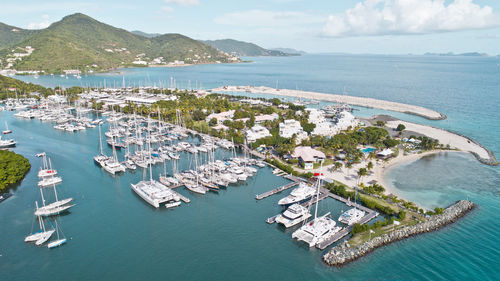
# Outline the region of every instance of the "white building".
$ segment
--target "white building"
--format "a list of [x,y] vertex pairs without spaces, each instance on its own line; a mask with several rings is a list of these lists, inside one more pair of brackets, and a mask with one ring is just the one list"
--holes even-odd
[[356,127],[359,123],[359,120],[358,120],[350,113],[346,111],[342,111],[337,117],[337,121],[335,127],[336,127],[338,131],[345,130],[346,130],[350,127],[352,128]]
[[303,129],[299,121],[292,119],[288,119],[290,120],[285,120],[284,122],[279,124],[279,135],[282,137],[287,138],[291,138],[295,133],[296,137],[296,143],[301,143],[303,139],[308,139],[308,135],[307,134]]
[[254,142],[259,139],[267,137],[271,135],[268,129],[264,127],[259,125],[255,125],[255,126],[245,132],[247,142],[250,143]]
[[219,124],[226,120],[230,120],[233,118],[235,111],[236,110],[231,110],[229,111],[217,113],[213,113],[207,116],[205,120],[207,122],[214,118],[218,121]]

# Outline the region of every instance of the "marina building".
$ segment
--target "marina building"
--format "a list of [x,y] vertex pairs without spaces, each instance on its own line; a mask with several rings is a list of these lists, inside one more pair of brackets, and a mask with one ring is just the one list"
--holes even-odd
[[324,153],[318,150],[314,149],[310,147],[301,146],[297,146],[292,154],[292,158],[298,159],[299,163],[303,166],[303,168],[307,170],[315,168],[314,167],[314,163],[319,163],[323,162],[326,157]]

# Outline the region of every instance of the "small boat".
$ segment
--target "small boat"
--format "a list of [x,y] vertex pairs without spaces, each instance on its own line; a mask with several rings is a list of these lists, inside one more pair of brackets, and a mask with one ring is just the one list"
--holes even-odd
[[6,130],[2,131],[2,134],[8,134],[13,133],[11,132],[13,131],[9,130],[7,122],[5,122]]
[[181,202],[179,201],[175,202],[167,203],[165,205],[166,208],[173,208],[181,205]]
[[1,136],[0,138],[0,148],[4,148],[15,147],[17,143],[15,140],[11,139],[5,140],[1,139]]
[[57,247],[62,245],[67,242],[67,239],[65,238],[60,238],[59,231],[59,227],[56,219],[55,224],[55,225],[57,236],[57,240],[54,241],[49,243],[47,246],[49,249]]
[[2,202],[8,198],[12,196],[12,194],[10,193],[3,193],[5,194],[1,194],[0,197],[0,202]]

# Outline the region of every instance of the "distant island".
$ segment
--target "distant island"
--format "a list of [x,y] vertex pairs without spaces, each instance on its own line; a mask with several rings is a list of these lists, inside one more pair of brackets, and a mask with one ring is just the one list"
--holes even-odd
[[275,48],[270,48],[271,50],[275,50],[290,54],[295,55],[303,55],[308,54],[305,51],[293,49],[294,48],[286,48],[279,47]]
[[[245,42],[232,39],[223,39],[219,40],[210,40],[200,41],[211,46],[223,52],[230,54],[234,56],[294,56],[301,54],[292,49],[285,49],[281,50],[277,49],[266,49],[259,46],[253,43]],[[292,52],[284,51],[286,50],[293,50]]]
[[426,53],[423,55],[430,56],[459,56],[478,57],[488,57],[489,55],[485,53],[474,52],[470,52],[466,53],[456,54],[452,52],[444,53],[428,53],[430,52]]
[[174,66],[210,63],[228,63],[241,61],[238,57],[221,51],[199,41],[180,34],[165,34],[161,35],[141,34],[134,33],[105,24],[81,13],[77,13],[65,17],[61,20],[52,24],[47,28],[39,30],[27,30],[0,23],[0,67],[4,73],[9,71],[19,74],[41,74],[58,73],[74,74],[100,72],[122,67],[141,66]]

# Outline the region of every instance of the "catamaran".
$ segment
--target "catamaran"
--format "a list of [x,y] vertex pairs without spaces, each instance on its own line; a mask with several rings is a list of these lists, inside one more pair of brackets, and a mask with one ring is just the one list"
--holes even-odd
[[106,155],[104,155],[102,146],[101,129],[101,124],[99,124],[99,152],[101,153],[93,158],[95,163],[102,167],[104,167],[104,165],[109,159],[110,158]]
[[341,227],[337,227],[335,221],[329,217],[330,213],[328,213],[320,217],[317,216],[318,207],[319,203],[319,191],[321,184],[321,178],[320,174],[317,174],[317,184],[316,203],[315,210],[314,219],[308,222],[301,227],[292,234],[292,238],[295,238],[299,241],[303,241],[311,247],[315,246],[321,243],[329,238],[342,229]]
[[156,208],[159,208],[160,204],[173,201],[177,202],[181,199],[175,192],[161,183],[153,179],[152,174],[152,167],[151,154],[150,152],[149,171],[150,176],[149,181],[144,180],[139,182],[136,184],[131,184],[131,187],[134,192],[147,202]]
[[126,171],[125,166],[119,163],[115,147],[114,145],[112,146],[113,150],[113,157],[110,159],[104,162],[104,167],[103,165],[104,170],[113,175],[117,173],[124,172]]
[[293,204],[298,203],[302,203],[311,199],[314,195],[315,191],[314,187],[310,186],[305,183],[301,182],[298,187],[293,190],[292,191],[288,196],[283,198],[277,203],[282,206],[287,207]]

